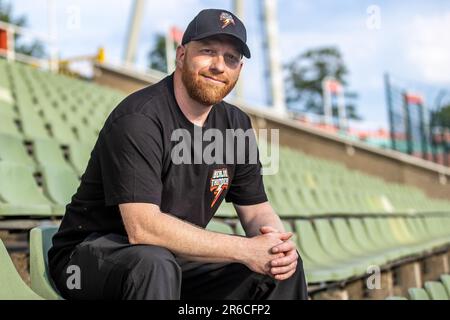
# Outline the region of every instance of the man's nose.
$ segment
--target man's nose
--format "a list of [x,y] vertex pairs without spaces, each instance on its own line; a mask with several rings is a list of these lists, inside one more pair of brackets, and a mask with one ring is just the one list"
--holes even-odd
[[217,73],[223,73],[225,70],[225,61],[223,55],[216,55],[212,60],[212,62],[210,68],[212,70],[216,72]]

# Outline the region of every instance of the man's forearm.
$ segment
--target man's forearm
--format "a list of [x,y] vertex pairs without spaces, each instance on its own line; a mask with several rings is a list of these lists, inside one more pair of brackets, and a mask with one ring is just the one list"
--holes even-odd
[[[246,251],[248,239],[242,237],[222,234],[205,230],[165,213],[157,213],[149,210],[143,214],[136,212],[142,220],[137,222],[131,226],[126,226],[128,229],[133,228],[132,232],[128,232],[130,243],[139,244],[147,244],[156,245],[167,248],[176,254],[196,261],[209,262],[243,262]],[[144,206],[139,210],[145,210]],[[135,213],[131,212],[129,214],[133,215]],[[130,237],[130,233],[135,236]]]
[[273,210],[274,209],[269,208],[269,209],[260,212],[251,219],[247,221],[243,221],[243,226],[245,230],[248,237],[252,237],[261,234],[260,229],[263,226],[269,226],[274,228],[282,232],[284,231],[284,227],[279,217]]

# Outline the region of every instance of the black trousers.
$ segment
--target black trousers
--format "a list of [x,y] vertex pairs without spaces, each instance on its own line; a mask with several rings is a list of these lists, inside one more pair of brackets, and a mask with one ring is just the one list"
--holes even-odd
[[50,271],[55,284],[64,298],[89,300],[94,299],[182,299],[191,300],[195,299],[212,300],[226,299],[235,300],[247,299],[254,300],[266,299],[289,300],[307,299],[307,287],[304,274],[302,261],[299,257],[296,273],[287,280],[279,281],[267,276],[253,272],[244,265],[237,263],[203,263],[188,261],[175,256],[172,252],[162,247],[150,245],[131,245],[126,237],[113,233],[105,235],[93,234],[73,249],[69,261],[66,265],[57,267],[50,264]]

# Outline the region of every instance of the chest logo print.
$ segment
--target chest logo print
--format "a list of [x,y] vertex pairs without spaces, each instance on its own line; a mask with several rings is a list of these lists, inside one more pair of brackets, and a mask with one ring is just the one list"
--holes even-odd
[[212,208],[220,197],[224,190],[228,189],[229,181],[227,168],[223,168],[221,169],[215,169],[213,172],[210,182],[210,191],[214,193],[214,198],[211,204],[211,208]]

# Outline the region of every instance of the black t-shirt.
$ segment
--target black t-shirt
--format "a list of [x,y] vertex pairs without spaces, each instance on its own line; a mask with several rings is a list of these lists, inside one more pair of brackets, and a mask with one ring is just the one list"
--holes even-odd
[[[238,108],[223,101],[213,106],[203,127],[196,126],[187,119],[179,107],[174,95],[172,74],[154,85],[145,88],[128,96],[114,109],[107,119],[94,147],[85,172],[82,177],[80,186],[68,205],[60,227],[53,239],[53,246],[49,253],[49,259],[58,262],[79,243],[93,232],[126,234],[118,206],[122,203],[152,203],[160,206],[161,211],[202,227],[206,226],[223,200],[242,205],[250,205],[267,201],[261,174],[261,166],[258,155],[256,161],[237,162],[238,152],[234,146],[234,159],[226,159],[225,142],[222,163],[206,164],[203,158],[200,164],[195,158],[200,149],[192,143],[191,164],[171,161],[175,146],[181,146],[179,142],[188,140],[180,138],[176,140],[172,134],[177,128],[190,133],[193,139],[195,132],[205,132],[209,129],[217,129],[222,133],[225,141],[227,129],[251,129],[251,119]],[[205,141],[201,144],[201,151],[205,150],[210,142]],[[245,148],[245,157],[249,157],[249,148]],[[176,153],[183,156],[185,151]]]

